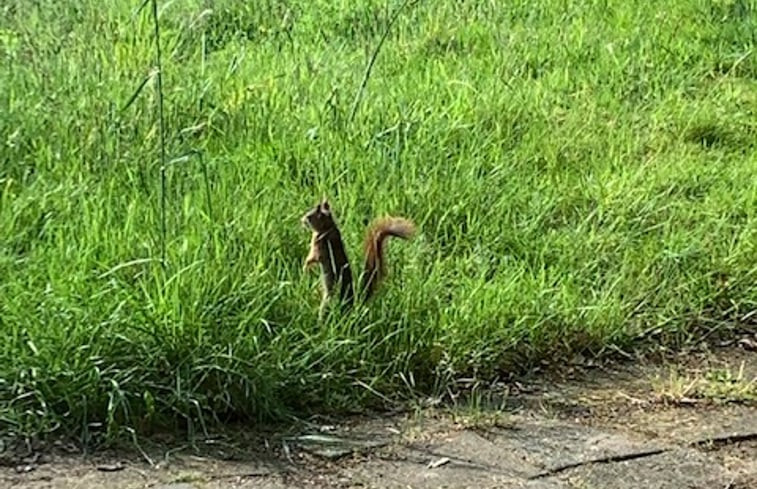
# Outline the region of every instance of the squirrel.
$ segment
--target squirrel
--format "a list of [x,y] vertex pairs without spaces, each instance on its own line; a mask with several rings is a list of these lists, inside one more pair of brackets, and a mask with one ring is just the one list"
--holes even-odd
[[[328,200],[324,197],[317,205],[304,214],[301,223],[312,231],[309,253],[305,260],[303,269],[306,271],[315,264],[321,264],[322,298],[319,317],[323,316],[327,304],[334,295],[338,286],[338,295],[344,309],[351,307],[356,299],[351,269],[339,228],[335,222]],[[410,220],[400,217],[376,218],[367,229],[364,242],[364,272],[361,278],[360,290],[362,301],[367,301],[376,290],[379,283],[387,274],[384,256],[384,241],[391,236],[409,240],[415,233],[415,226]]]

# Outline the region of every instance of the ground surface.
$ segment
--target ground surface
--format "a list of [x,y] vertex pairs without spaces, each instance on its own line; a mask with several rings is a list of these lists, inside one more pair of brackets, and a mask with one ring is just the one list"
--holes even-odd
[[[333,423],[325,420],[291,435],[237,437],[221,436],[198,441],[194,449],[176,443],[146,450],[144,456],[113,453],[85,456],[64,454],[62,450],[35,454],[0,469],[2,487],[42,489],[113,487],[118,489],[155,488],[185,489],[326,487],[423,488],[458,487],[591,488],[757,488],[757,355],[742,347],[731,347],[713,352],[689,354],[674,362],[656,363],[652,366],[566,367],[562,378],[542,381],[535,377],[509,387],[510,391],[471,397],[454,408],[426,407],[407,413]],[[499,404],[500,410],[485,407]]]

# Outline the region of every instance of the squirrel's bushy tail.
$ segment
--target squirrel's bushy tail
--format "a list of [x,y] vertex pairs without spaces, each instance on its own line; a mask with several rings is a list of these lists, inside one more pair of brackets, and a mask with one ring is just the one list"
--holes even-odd
[[361,290],[363,294],[363,300],[367,300],[375,291],[379,283],[386,275],[386,266],[384,258],[384,243],[387,238],[394,237],[409,239],[414,235],[416,229],[414,224],[407,219],[399,217],[388,217],[377,219],[373,221],[366,232],[364,244],[364,255],[365,259],[364,268],[361,284]]

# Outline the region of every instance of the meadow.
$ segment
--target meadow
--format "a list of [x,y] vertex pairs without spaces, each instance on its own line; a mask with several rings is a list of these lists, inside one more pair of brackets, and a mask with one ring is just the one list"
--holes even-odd
[[[753,0],[510,0],[411,1],[373,0],[158,1],[156,13],[151,0],[4,0],[0,9],[0,430],[7,435],[66,434],[87,441],[99,436],[164,429],[195,432],[234,421],[267,423],[315,412],[350,413],[404,399],[455,391],[461,379],[484,384],[544,361],[682,344],[757,324],[757,3]],[[370,305],[318,322],[318,274],[301,271],[310,237],[298,220],[323,194],[329,195],[355,268],[360,268],[362,234],[369,218],[390,213],[412,217],[420,230],[415,240],[389,244],[389,277]]]

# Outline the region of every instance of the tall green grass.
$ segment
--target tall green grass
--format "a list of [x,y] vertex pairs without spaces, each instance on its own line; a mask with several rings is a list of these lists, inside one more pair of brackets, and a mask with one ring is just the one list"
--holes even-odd
[[[66,432],[88,437],[125,428],[201,428],[231,420],[264,421],[314,410],[354,410],[402,393],[442,391],[462,375],[491,378],[546,357],[629,345],[645,336],[673,345],[706,327],[754,326],[757,293],[757,5],[753,0],[440,1],[410,2],[396,19],[366,79],[366,69],[400,2],[300,0],[255,2],[180,0],[158,2],[163,90],[156,90],[155,29],[151,12],[137,1],[5,0],[0,10],[0,420],[6,433]],[[319,324],[317,276],[300,271],[309,240],[298,219],[323,193],[330,195],[355,266],[365,221],[384,212],[413,217],[421,230],[415,241],[390,245],[390,278],[370,306]],[[165,188],[162,194],[158,96],[164,101]],[[165,195],[165,236],[161,224],[161,195]]]

